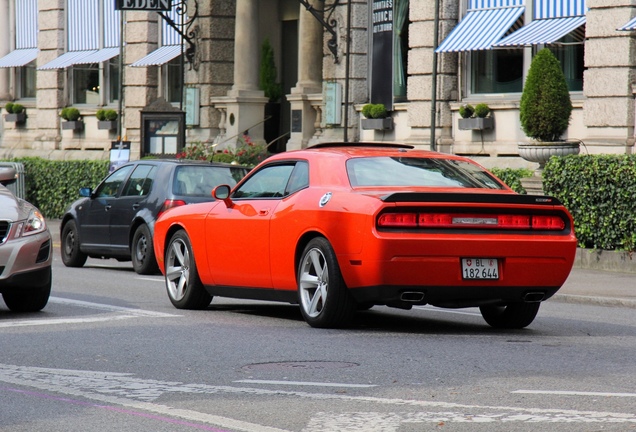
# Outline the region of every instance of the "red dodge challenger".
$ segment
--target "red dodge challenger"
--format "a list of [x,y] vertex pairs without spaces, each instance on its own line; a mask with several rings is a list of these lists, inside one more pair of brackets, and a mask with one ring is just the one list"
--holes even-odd
[[305,321],[313,327],[342,327],[349,324],[357,310],[379,305],[409,309],[414,305],[431,305],[444,308],[479,307],[487,324],[501,328],[524,328],[534,320],[542,301],[551,297],[566,280],[572,267],[577,243],[570,214],[555,197],[519,195],[478,164],[464,157],[413,149],[403,144],[330,143],[273,155],[254,169],[234,189],[222,184],[213,191],[214,201],[170,209],[157,220],[154,232],[154,245],[158,263],[165,278],[168,295],[175,308],[204,309],[217,296],[279,301],[298,304]]

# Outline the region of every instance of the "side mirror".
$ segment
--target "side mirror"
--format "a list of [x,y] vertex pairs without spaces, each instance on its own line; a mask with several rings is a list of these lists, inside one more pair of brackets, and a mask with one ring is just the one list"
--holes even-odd
[[83,187],[85,188],[80,188],[79,194],[83,197],[90,197],[92,192],[92,189],[87,187]]
[[225,205],[231,206],[232,200],[231,202],[230,195],[231,189],[229,185],[219,185],[213,189],[212,194],[213,197],[218,200],[222,200],[227,204]]
[[9,167],[0,167],[0,183],[6,186],[7,185],[14,183],[17,179],[17,172],[15,168]]

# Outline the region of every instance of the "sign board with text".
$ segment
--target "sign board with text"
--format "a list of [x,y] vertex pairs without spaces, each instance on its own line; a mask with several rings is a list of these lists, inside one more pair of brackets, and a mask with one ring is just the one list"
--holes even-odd
[[115,10],[150,11],[170,11],[172,8],[172,0],[115,0]]

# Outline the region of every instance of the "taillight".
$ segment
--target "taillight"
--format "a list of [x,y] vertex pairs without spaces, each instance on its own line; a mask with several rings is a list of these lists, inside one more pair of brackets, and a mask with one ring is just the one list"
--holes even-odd
[[417,227],[417,213],[386,213],[381,215],[378,221],[378,225],[381,227]]
[[164,212],[172,208],[184,205],[186,205],[186,203],[184,200],[180,200],[166,199],[163,204],[157,215],[157,218]]
[[433,213],[413,213],[386,213],[381,215],[378,220],[378,227],[383,228],[456,228],[477,229],[540,230],[565,230],[565,222],[561,217],[553,215],[546,215],[492,214]]

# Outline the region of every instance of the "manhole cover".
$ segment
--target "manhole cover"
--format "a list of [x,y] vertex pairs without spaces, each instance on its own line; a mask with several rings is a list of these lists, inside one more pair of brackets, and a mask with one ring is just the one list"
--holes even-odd
[[349,362],[316,361],[297,361],[295,362],[283,362],[261,363],[247,365],[243,367],[243,369],[252,370],[282,370],[280,369],[288,370],[292,369],[301,370],[310,370],[327,369],[346,368],[358,366],[360,364]]

